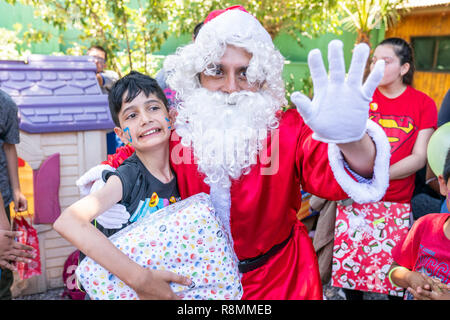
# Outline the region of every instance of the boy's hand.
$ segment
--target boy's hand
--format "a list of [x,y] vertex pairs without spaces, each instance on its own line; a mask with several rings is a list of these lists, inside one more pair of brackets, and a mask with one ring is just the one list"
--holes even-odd
[[14,199],[14,210],[17,212],[22,212],[27,210],[28,208],[27,200],[25,196],[20,190],[15,190],[14,193],[13,197]]
[[16,270],[14,263],[17,262],[23,262],[28,263],[31,261],[27,258],[34,258],[34,254],[31,252],[35,249],[33,247],[16,242],[14,238],[21,235],[21,231],[16,231],[0,230],[0,267],[9,269],[13,271]]
[[171,290],[170,283],[173,282],[187,286],[191,284],[191,280],[185,277],[172,272],[166,271],[151,270],[147,269],[143,269],[139,283],[138,287],[133,288],[136,292],[141,300],[177,300],[181,299]]
[[431,290],[432,280],[431,278],[419,272],[413,271],[412,271],[408,273],[407,279],[406,279],[409,285],[408,287],[412,288],[415,290],[420,287],[421,288],[429,291]]
[[415,289],[410,287],[407,289],[413,296],[415,300],[450,300],[450,285],[442,283],[440,280],[426,276],[425,274],[421,274],[422,278],[429,286],[429,290],[419,286]]

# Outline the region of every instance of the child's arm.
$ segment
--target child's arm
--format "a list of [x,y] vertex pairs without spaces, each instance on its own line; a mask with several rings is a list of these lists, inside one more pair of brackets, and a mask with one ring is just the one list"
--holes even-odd
[[18,212],[26,211],[28,207],[27,199],[21,191],[18,173],[18,163],[17,152],[15,144],[4,143],[3,147],[4,149],[8,170],[8,173],[11,185],[11,188],[13,192],[14,206],[15,211]]
[[431,278],[427,279],[422,277],[421,273],[409,270],[408,268],[401,266],[394,261],[389,271],[389,278],[393,284],[399,287],[416,289],[420,287],[426,290],[431,290],[431,286],[432,282]]
[[122,185],[120,179],[115,176],[111,176],[103,188],[81,199],[66,209],[54,223],[54,229],[88,256],[104,267],[119,278],[136,291],[140,299],[178,299],[169,286],[170,281],[186,285],[190,285],[190,280],[184,277],[171,272],[163,271],[155,271],[148,269],[142,267],[130,259],[110,242],[107,237],[90,223],[97,216],[102,213],[121,200],[122,194]]

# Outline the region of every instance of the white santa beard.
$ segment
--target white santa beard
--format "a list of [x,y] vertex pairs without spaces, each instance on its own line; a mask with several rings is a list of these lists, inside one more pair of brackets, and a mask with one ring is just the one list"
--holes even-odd
[[275,113],[280,109],[279,103],[267,92],[253,92],[243,91],[230,94],[209,91],[203,88],[198,88],[187,97],[181,97],[182,103],[179,107],[175,127],[183,145],[192,147],[199,171],[206,175],[205,181],[211,188],[211,200],[218,215],[232,240],[229,220],[230,216],[230,193],[231,179],[237,179],[243,174],[249,174],[251,166],[257,163],[258,154],[262,149],[269,130],[277,128],[279,123]]
[[205,183],[219,183],[226,187],[230,186],[230,178],[236,179],[249,172],[251,166],[257,162],[257,155],[263,146],[263,142],[267,137],[268,130],[276,128],[279,124],[275,113],[280,109],[276,101],[268,93],[243,91],[228,95],[220,92],[213,92],[200,88],[187,97],[181,98],[184,102],[179,106],[177,118],[175,125],[177,132],[182,138],[181,143],[186,146],[192,146],[199,170],[207,176]]

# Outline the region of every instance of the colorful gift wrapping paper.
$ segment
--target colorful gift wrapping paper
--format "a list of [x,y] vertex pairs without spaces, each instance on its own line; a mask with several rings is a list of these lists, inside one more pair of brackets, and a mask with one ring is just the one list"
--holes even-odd
[[16,262],[15,265],[17,269],[20,279],[27,279],[42,274],[41,267],[40,252],[39,245],[39,241],[37,231],[33,226],[31,222],[28,222],[25,217],[15,217],[13,221],[15,231],[22,231],[22,235],[17,238],[17,242],[28,245],[33,247],[37,255],[28,263],[22,262]]
[[406,203],[381,202],[362,204],[355,203],[345,206],[338,204],[335,226],[335,237],[333,253],[332,278],[332,286],[369,292],[374,292],[396,296],[403,296],[403,288],[394,287],[389,281],[388,272],[393,260],[391,254],[391,250],[401,238],[405,236],[409,229],[411,206]]
[[[131,259],[146,268],[171,271],[189,277],[193,283],[188,287],[171,282],[172,290],[183,299],[212,299],[216,300],[233,299],[240,299],[243,293],[237,264],[237,260],[229,241],[228,235],[216,215],[208,194],[201,193],[173,204],[149,215],[121,230],[109,238],[115,246],[127,255]],[[91,299],[129,300],[138,299],[137,294],[121,280],[87,256],[77,268],[76,273],[78,279]]]

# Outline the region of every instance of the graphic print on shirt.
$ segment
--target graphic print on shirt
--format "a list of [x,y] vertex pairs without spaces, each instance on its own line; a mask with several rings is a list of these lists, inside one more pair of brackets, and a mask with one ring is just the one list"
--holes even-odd
[[[435,252],[426,248],[421,243],[418,252],[418,258],[414,270],[421,273],[425,274],[430,277],[434,277],[438,279],[443,283],[449,283],[450,275],[450,266],[446,262],[442,262],[438,263],[438,261],[435,257]],[[405,300],[413,300],[414,298],[412,294],[406,291],[405,296]]]
[[430,277],[434,277],[438,278],[441,282],[446,284],[449,283],[450,271],[450,267],[447,263],[442,261],[440,263],[435,257],[435,252],[426,248],[420,243],[420,248],[418,253],[419,257],[416,262],[415,271],[423,273]]
[[[397,150],[408,140],[413,137],[416,131],[417,131],[417,127],[414,122],[413,119],[407,116],[387,115],[382,115],[379,113],[372,111],[370,115],[370,119],[375,122],[382,127],[386,134],[391,147],[391,155]],[[375,109],[372,105],[376,105],[376,103],[371,103],[371,110]]]
[[175,198],[173,195],[170,199],[160,198],[156,192],[153,192],[152,196],[144,200],[140,200],[138,206],[136,210],[130,218],[129,221],[131,222],[135,222],[141,219],[147,215],[155,212],[169,205],[181,200],[181,198]]

